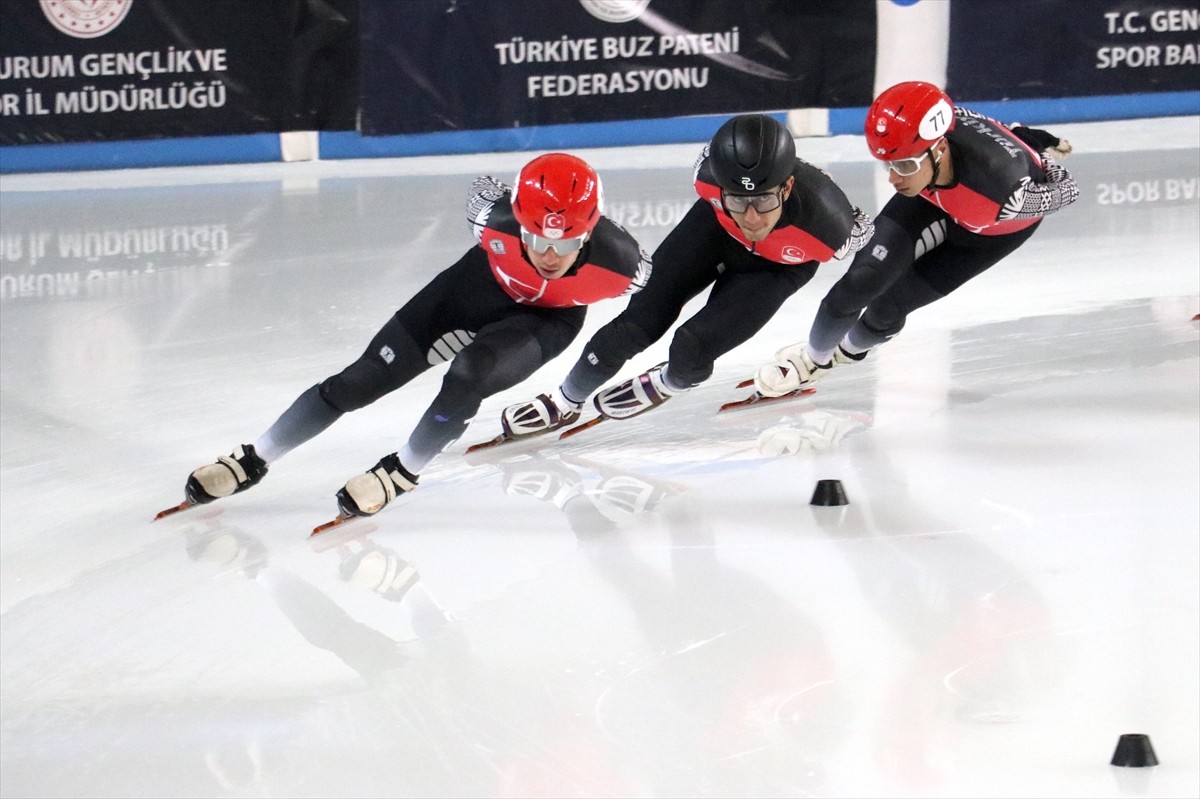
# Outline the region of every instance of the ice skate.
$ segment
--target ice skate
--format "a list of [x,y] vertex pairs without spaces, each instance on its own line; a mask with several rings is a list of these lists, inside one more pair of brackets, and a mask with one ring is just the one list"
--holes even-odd
[[830,372],[835,366],[862,361],[868,353],[851,354],[839,344],[828,363],[817,363],[810,355],[806,344],[796,344],[779,350],[776,354],[777,360],[760,368],[754,380],[756,390],[764,397],[772,398],[784,396],[807,388]]
[[253,445],[238,445],[229,456],[219,457],[215,463],[202,466],[191,473],[184,488],[189,502],[193,504],[205,504],[246,490],[260,482],[268,470],[268,465],[255,451]]
[[583,405],[569,400],[557,389],[550,394],[541,394],[531,401],[510,406],[502,412],[502,428],[508,437],[514,439],[546,432],[572,424],[578,419]]
[[385,457],[370,470],[351,479],[336,495],[340,511],[343,516],[370,516],[379,512],[398,496],[416,488],[418,477],[409,472],[400,462],[396,452]]
[[682,393],[687,389],[676,389],[669,386],[666,379],[667,364],[663,363],[632,379],[600,392],[594,399],[595,408],[605,417],[615,419],[626,419],[640,414],[663,403],[673,396]]
[[512,442],[527,439],[534,436],[574,424],[579,418],[583,403],[575,403],[567,399],[559,389],[549,394],[541,394],[530,401],[509,406],[502,413],[502,433],[493,439],[469,446],[465,452],[470,453]]

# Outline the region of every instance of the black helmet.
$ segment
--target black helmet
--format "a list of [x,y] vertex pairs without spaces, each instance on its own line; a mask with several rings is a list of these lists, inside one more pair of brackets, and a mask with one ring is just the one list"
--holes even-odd
[[710,167],[718,186],[723,190],[733,194],[755,194],[780,185],[792,174],[795,163],[795,143],[789,131],[772,117],[760,114],[746,114],[731,118],[718,129],[710,144]]

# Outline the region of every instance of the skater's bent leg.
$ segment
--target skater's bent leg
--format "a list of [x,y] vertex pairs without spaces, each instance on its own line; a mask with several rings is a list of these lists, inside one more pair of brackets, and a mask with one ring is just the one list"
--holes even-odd
[[854,326],[863,310],[873,300],[881,294],[912,265],[914,252],[913,244],[907,233],[893,220],[884,217],[876,220],[876,231],[869,244],[856,255],[845,273],[830,289],[821,302],[808,336],[808,351],[816,362],[826,363],[847,332]]
[[695,386],[707,380],[713,372],[715,361],[720,353],[707,343],[691,328],[686,324],[677,330],[670,344],[668,366],[664,378],[668,387],[682,391]]
[[787,299],[796,293],[815,273],[815,264],[759,270],[737,274],[727,274],[718,281],[708,301],[699,311],[677,329],[671,342],[667,372],[668,387],[690,388],[703,382],[711,376],[717,358],[749,340],[770,320]]
[[320,434],[341,416],[342,412],[331,405],[322,397],[320,387],[316,385],[303,392],[284,413],[254,443],[255,451],[268,463],[276,461],[298,446]]
[[628,320],[623,313],[597,331],[584,349],[583,353],[568,374],[561,387],[564,396],[572,402],[581,403],[612,378],[630,358],[643,351],[661,336],[665,329],[652,337],[643,327]]
[[266,461],[272,462],[321,433],[344,414],[364,407],[398,388],[429,367],[428,362],[411,336],[393,319],[376,336],[357,360],[341,371],[304,392],[255,443],[255,449]]
[[869,305],[856,325],[848,332],[846,339],[851,352],[864,352],[889,340],[899,333],[905,325],[908,314],[945,296],[933,288],[919,275],[909,272],[878,298]]
[[574,335],[570,332],[560,340],[549,342],[541,330],[537,333],[524,329],[508,328],[479,335],[472,344],[460,351],[452,362],[436,397],[418,422],[400,455],[401,462],[413,473],[418,473],[444,449],[459,439],[477,413],[484,398],[516,385],[530,376],[547,361],[562,351]]

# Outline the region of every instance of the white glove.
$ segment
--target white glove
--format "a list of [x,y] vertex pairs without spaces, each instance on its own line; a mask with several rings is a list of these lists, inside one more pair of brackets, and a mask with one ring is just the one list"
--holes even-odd
[[1064,160],[1073,153],[1073,148],[1070,142],[1064,139],[1060,139],[1058,145],[1048,148],[1047,151],[1054,159],[1060,161]]

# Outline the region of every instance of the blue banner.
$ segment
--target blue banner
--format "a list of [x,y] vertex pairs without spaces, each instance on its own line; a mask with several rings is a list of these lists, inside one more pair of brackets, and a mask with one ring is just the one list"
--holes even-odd
[[948,89],[953,98],[964,101],[1195,91],[1200,85],[1200,0],[1179,0],[1160,2],[1113,0],[973,0],[951,4]]
[[286,0],[255,2],[230,0],[16,0],[0,4],[0,144],[51,143],[240,134],[297,130],[353,128],[356,111],[357,0]]
[[541,125],[821,107],[866,106],[872,98],[875,51],[875,0],[740,0],[491,0],[362,0],[362,90],[360,130],[365,135],[513,128]]

